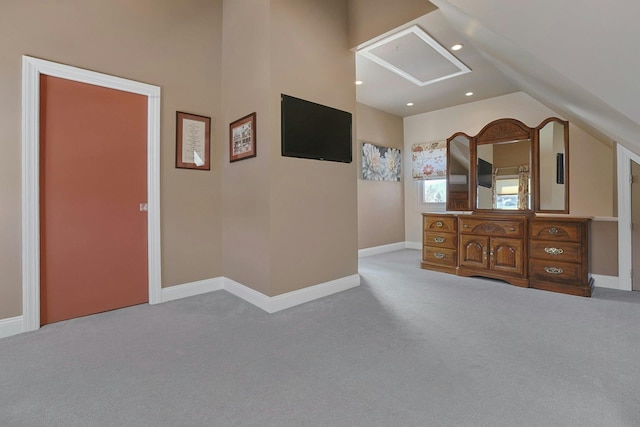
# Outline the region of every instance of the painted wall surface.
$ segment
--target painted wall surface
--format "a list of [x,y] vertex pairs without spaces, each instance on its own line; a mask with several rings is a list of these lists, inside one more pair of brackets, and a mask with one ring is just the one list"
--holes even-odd
[[280,156],[280,93],[286,94],[352,113],[356,111],[355,74],[355,58],[348,43],[348,17],[347,2],[340,0],[271,0],[271,143],[265,149],[270,149],[270,228],[272,281],[270,295],[279,294],[356,274],[358,270],[357,184],[355,156],[353,163],[339,163]]
[[349,47],[352,48],[381,35],[404,24],[424,15],[436,9],[434,5],[427,1],[423,0],[395,0],[391,2],[387,0],[348,0],[349,14]]
[[[269,294],[270,280],[270,241],[269,237],[270,167],[272,136],[272,117],[269,86],[271,81],[270,62],[270,10],[268,1],[242,0],[224,0],[223,5],[223,37],[224,41],[222,58],[223,78],[223,135],[224,154],[222,159],[223,179],[223,271],[225,276],[265,294]],[[256,111],[257,145],[256,157],[229,163],[229,123]]]
[[[24,0],[3,2],[0,17],[0,141],[4,151],[0,159],[0,292],[0,319],[20,315],[22,311],[21,286],[21,56],[27,55],[160,86],[162,90],[161,121],[161,171],[162,281],[164,287],[221,275],[221,182],[220,105],[221,0],[159,0],[153,3],[118,0],[48,2]],[[206,172],[175,169],[175,111],[184,111],[212,117],[212,170]]]
[[[225,0],[223,6],[223,103],[225,122],[230,122],[252,112],[257,112],[257,157],[229,164],[228,152],[225,147],[223,193],[224,208],[223,231],[223,275],[269,296],[273,296],[352,275],[357,273],[357,215],[356,162],[350,164],[281,157],[280,98],[282,93],[350,112],[355,113],[355,59],[348,47],[347,5],[345,1],[283,0],[262,1],[240,0]],[[224,136],[226,148],[229,135]]]
[[[405,162],[410,162],[409,150],[412,144],[440,139],[445,139],[456,132],[461,131],[473,136],[479,132],[485,124],[497,119],[509,117],[517,119],[531,127],[538,126],[544,119],[558,115],[523,92],[519,92],[503,96],[405,118],[404,123]],[[570,214],[578,216],[597,216],[610,217],[613,213],[613,173],[614,153],[611,145],[596,139],[571,123],[569,132],[570,140]],[[408,167],[404,175],[406,180],[405,193],[405,237],[408,242],[421,242],[421,211],[417,201],[416,183],[412,181]]]
[[[358,103],[356,109],[356,148],[354,160],[357,164],[358,176],[358,249],[380,246],[404,241],[404,207],[403,182],[372,181],[362,180],[362,170],[361,157],[362,143],[366,142],[385,147],[391,147],[403,150],[403,119],[365,105]],[[403,164],[402,169],[408,168],[408,164]]]

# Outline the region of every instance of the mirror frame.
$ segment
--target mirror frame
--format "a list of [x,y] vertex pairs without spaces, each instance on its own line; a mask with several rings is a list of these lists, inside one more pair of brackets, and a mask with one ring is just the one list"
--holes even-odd
[[[471,146],[471,179],[470,204],[473,208],[474,212],[507,214],[520,214],[533,212],[535,203],[532,201],[530,209],[514,210],[488,209],[481,209],[477,208],[477,146],[482,145],[513,141],[530,140],[529,155],[529,163],[532,184],[537,182],[537,176],[533,162],[533,152],[535,129],[527,126],[519,120],[511,118],[504,118],[492,121],[488,124],[472,139]],[[532,199],[535,199],[533,188],[531,191]]]
[[[535,135],[534,148],[533,152],[534,156],[533,160],[534,164],[536,180],[534,186],[534,211],[544,213],[569,214],[569,188],[570,190],[569,180],[569,122],[556,117],[550,117],[546,119],[535,128]],[[564,183],[565,187],[564,202],[564,209],[553,210],[549,209],[544,210],[540,208],[540,148],[540,132],[547,124],[552,122],[556,122],[564,126]]]
[[[463,132],[457,132],[446,140],[447,144],[446,157],[447,166],[446,181],[446,211],[471,211],[470,198],[472,181],[471,177],[472,147],[472,137]],[[454,205],[454,200],[451,196],[450,181],[451,160],[450,155],[450,142],[460,136],[462,136],[468,139],[469,145],[469,176],[467,181],[468,193],[466,207],[459,207]]]

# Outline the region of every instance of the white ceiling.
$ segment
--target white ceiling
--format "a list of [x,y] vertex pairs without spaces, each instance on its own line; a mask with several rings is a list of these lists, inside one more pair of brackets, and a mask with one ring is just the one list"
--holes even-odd
[[[516,86],[481,55],[455,31],[439,10],[426,15],[359,46],[356,55],[356,78],[364,82],[356,88],[357,101],[397,116],[404,117],[519,91]],[[465,46],[456,53],[449,48],[457,42]],[[468,92],[473,92],[474,96],[464,96]],[[425,32],[426,36],[420,34],[420,29]],[[410,101],[415,105],[406,106]],[[467,73],[467,66],[472,71]]]

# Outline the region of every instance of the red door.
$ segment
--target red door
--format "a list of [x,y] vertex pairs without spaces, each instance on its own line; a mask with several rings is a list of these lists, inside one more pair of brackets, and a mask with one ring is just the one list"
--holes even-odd
[[147,223],[146,212],[140,211],[140,203],[146,203],[147,193],[146,169],[147,119],[147,100],[145,96],[43,75],[40,79],[40,187],[41,325],[137,304],[148,302]]

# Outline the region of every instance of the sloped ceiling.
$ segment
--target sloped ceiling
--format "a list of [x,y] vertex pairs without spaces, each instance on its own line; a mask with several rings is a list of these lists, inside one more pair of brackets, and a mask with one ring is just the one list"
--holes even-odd
[[640,75],[640,60],[635,43],[640,40],[640,28],[637,24],[637,18],[640,14],[640,3],[623,0],[605,2],[586,0],[537,0],[533,3],[507,0],[431,0],[451,24],[480,52],[523,91],[601,139],[617,142],[636,153],[640,153],[640,85],[637,81]]

